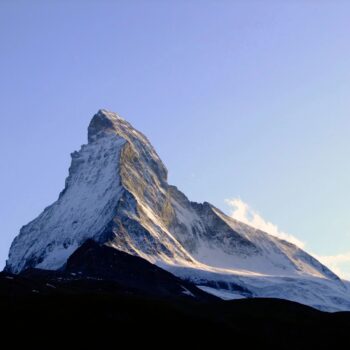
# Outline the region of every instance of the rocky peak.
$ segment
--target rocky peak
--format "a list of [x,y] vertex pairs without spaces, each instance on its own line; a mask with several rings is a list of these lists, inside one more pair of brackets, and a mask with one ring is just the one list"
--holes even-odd
[[118,123],[122,123],[124,121],[118,114],[110,112],[104,109],[100,109],[93,117],[88,127],[88,143],[93,142],[98,137],[104,135],[108,133],[112,133],[118,131],[116,127]]
[[129,145],[130,151],[133,155],[133,156],[141,159],[151,167],[160,179],[160,181],[166,181],[167,177],[167,170],[165,166],[149,141],[145,135],[144,135],[116,113],[108,111],[104,109],[100,109],[93,117],[88,128],[88,142],[91,143],[96,141],[104,136],[113,134],[124,139]]

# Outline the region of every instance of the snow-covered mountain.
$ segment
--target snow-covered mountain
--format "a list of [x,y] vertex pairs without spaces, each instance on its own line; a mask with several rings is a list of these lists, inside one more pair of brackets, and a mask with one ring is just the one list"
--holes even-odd
[[331,271],[314,258],[298,247],[233,219],[208,203],[193,203],[175,187],[167,184],[167,170],[147,138],[118,115],[101,109],[91,120],[88,130],[88,144],[82,146],[79,152],[72,153],[72,161],[65,187],[57,201],[45,209],[39,217],[23,227],[11,246],[6,267],[7,272],[19,273],[30,267],[52,270],[60,269],[66,262],[70,255],[88,239],[143,258],[184,279],[193,282],[203,290],[227,299],[247,297],[274,297],[292,300],[325,310],[350,310],[350,293],[344,283]]

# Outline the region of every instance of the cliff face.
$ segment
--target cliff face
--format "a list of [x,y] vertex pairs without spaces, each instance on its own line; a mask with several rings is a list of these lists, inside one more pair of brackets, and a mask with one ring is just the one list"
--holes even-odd
[[87,240],[91,239],[124,252],[141,257],[201,286],[232,297],[253,296],[263,296],[282,297],[322,308],[335,309],[337,299],[341,309],[350,308],[350,303],[346,289],[337,276],[311,256],[294,245],[232,219],[210,204],[193,203],[175,187],[167,184],[167,170],[147,138],[115,113],[100,110],[91,120],[88,130],[88,144],[82,146],[79,152],[72,153],[72,161],[65,187],[58,199],[34,220],[22,228],[19,234],[12,243],[6,267],[7,272],[18,273],[30,267],[54,270],[61,268],[66,262],[69,256]]

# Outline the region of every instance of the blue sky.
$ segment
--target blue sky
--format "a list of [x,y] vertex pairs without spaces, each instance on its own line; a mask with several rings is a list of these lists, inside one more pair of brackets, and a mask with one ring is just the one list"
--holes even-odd
[[68,172],[70,153],[86,142],[86,129],[92,115],[100,108],[106,108],[119,113],[148,136],[169,169],[169,181],[179,187],[193,200],[210,202],[228,212],[243,213],[228,205],[227,199],[238,199],[250,207],[248,221],[255,213],[266,223],[274,223],[280,230],[296,237],[305,244],[305,249],[323,258],[331,266],[350,278],[350,221],[349,216],[350,174],[350,101],[349,97],[350,85],[350,3],[346,1],[199,1],[86,1],[5,1],[0,1],[0,96],[1,106],[0,153],[2,168],[0,174],[0,265],[4,264],[10,243],[22,225],[31,220],[57,198]]

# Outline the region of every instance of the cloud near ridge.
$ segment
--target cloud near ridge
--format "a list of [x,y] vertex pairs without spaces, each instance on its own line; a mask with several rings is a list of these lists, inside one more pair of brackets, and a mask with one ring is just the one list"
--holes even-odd
[[234,198],[232,199],[227,199],[226,202],[232,209],[230,216],[235,219],[251,226],[257,229],[259,229],[271,235],[290,242],[296,245],[301,248],[305,248],[305,243],[296,237],[280,230],[278,226],[264,219],[258,212],[253,209],[246,203],[239,198]]
[[[237,220],[268,233],[279,238],[290,242],[303,249],[305,248],[305,243],[296,237],[280,230],[278,226],[263,218],[260,214],[239,198],[234,198],[232,199],[227,199],[226,203],[230,206],[231,210],[230,216]],[[320,255],[310,252],[309,253],[339,276],[339,277],[350,281],[350,251],[347,252],[333,255]]]
[[321,256],[314,254],[312,255],[318,260],[329,268],[340,277],[347,280],[350,280],[350,251],[348,252],[334,255],[322,256]]

